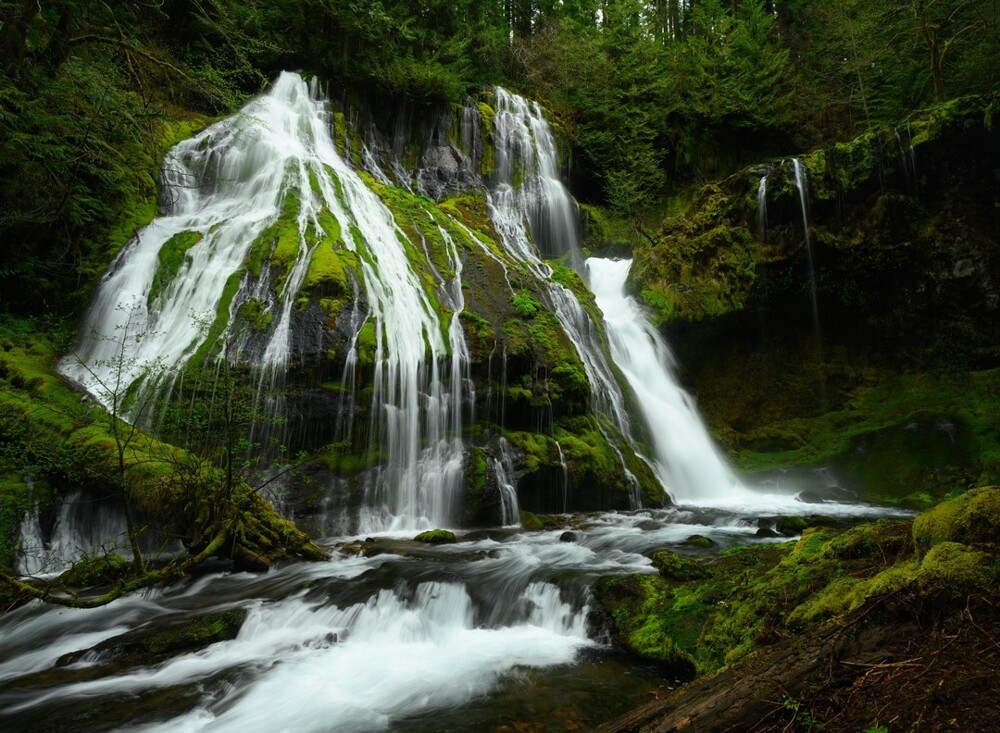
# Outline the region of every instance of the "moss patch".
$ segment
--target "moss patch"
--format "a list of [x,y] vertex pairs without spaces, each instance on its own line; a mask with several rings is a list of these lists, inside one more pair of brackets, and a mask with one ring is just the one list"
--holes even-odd
[[158,254],[159,265],[150,288],[147,298],[148,306],[152,309],[158,298],[174,280],[184,264],[187,251],[199,243],[202,238],[201,232],[178,232],[163,244]]
[[453,543],[457,541],[455,534],[449,530],[441,529],[435,529],[422,532],[414,537],[414,541],[432,544],[442,544]]

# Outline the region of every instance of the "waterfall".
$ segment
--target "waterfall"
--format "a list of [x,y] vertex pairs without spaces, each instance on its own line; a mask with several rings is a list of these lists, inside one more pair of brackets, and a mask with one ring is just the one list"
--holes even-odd
[[62,501],[50,533],[43,532],[37,507],[24,516],[20,529],[19,574],[33,576],[59,574],[83,557],[116,553],[130,557],[125,517],[120,508],[108,503],[85,498],[82,492],[76,492]]
[[768,223],[766,194],[767,182],[767,175],[763,175],[760,180],[757,197],[758,205],[758,230],[760,242],[766,243],[767,239]]
[[648,427],[655,452],[652,463],[658,477],[675,501],[722,499],[731,495],[738,486],[738,481],[717,451],[690,397],[679,386],[670,369],[673,360],[662,337],[650,324],[636,301],[623,291],[632,260],[610,260],[591,258],[586,261],[589,282],[605,318],[612,357],[637,396],[636,402]]
[[509,442],[502,436],[499,440],[499,456],[489,458],[490,466],[500,494],[502,526],[519,525],[520,521],[520,510],[514,481],[513,452]]
[[562,473],[562,483],[563,513],[568,513],[569,478],[568,469],[564,454],[561,445],[559,441],[555,441],[556,446],[558,451],[560,464]]
[[[570,290],[551,280],[552,270],[541,257],[543,253],[565,257],[579,269],[578,220],[575,203],[558,177],[556,150],[550,128],[539,106],[497,87],[497,108],[494,120],[495,154],[495,186],[488,200],[492,221],[508,254],[523,263],[546,284],[551,307],[582,361],[592,389],[592,407],[594,412],[608,420],[632,447],[636,446],[624,397],[605,354],[599,333],[590,317]],[[627,468],[625,458],[610,435],[603,435],[616,452],[630,484],[632,503],[640,505],[638,481]]]
[[803,224],[810,290],[811,312],[816,342],[817,361],[822,364],[822,340],[819,314],[816,274],[812,249],[809,223],[808,208],[809,195],[808,188],[808,176],[800,159],[794,157],[792,161],[795,186],[799,196]]
[[[497,103],[494,120],[496,197],[508,205],[508,196],[516,198],[516,206],[528,222],[532,239],[543,257],[549,259],[568,257],[570,266],[580,269],[578,208],[559,178],[557,152],[552,132],[537,102],[532,102],[498,87],[495,91]],[[530,258],[533,248],[518,251]]]
[[[370,309],[366,320],[374,327],[375,357],[371,436],[385,460],[368,490],[369,504],[378,506],[364,515],[365,528],[417,528],[450,524],[461,485],[461,406],[468,351],[454,324],[449,329],[451,359],[436,310],[405,254],[410,243],[380,199],[338,153],[333,142],[327,103],[317,85],[287,71],[279,76],[268,93],[254,100],[238,114],[214,125],[173,149],[163,169],[169,211],[142,230],[117,259],[102,281],[87,318],[93,329],[82,336],[75,359],[66,359],[60,368],[107,404],[128,391],[151,389],[176,375],[199,350],[232,337],[239,347],[226,356],[243,360],[260,371],[261,399],[280,406],[280,397],[272,394],[290,365],[296,298],[312,259],[319,249],[351,252]],[[271,317],[262,339],[236,339],[232,323],[240,307],[254,296]],[[265,261],[281,249],[285,269],[276,280]],[[460,266],[448,290],[461,296]],[[248,264],[255,255],[266,263],[255,273]],[[453,390],[448,390],[439,372],[451,372]],[[354,366],[349,355],[344,377],[353,379]],[[292,224],[272,235],[282,216]],[[260,255],[251,251],[263,243],[272,247]],[[352,326],[361,319],[355,311]]]

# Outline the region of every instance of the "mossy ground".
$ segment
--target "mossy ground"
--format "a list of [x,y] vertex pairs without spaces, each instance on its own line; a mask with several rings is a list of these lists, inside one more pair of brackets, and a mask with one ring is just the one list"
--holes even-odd
[[710,673],[795,634],[810,635],[866,608],[906,609],[931,616],[960,609],[970,595],[995,593],[1000,579],[996,540],[1000,517],[996,510],[1000,489],[989,486],[942,504],[913,522],[881,521],[846,529],[808,528],[799,540],[781,545],[748,546],[727,551],[711,561],[691,561],[665,551],[654,556],[661,574],[602,580],[596,592],[618,638],[626,648],[652,659],[691,660],[700,673]]

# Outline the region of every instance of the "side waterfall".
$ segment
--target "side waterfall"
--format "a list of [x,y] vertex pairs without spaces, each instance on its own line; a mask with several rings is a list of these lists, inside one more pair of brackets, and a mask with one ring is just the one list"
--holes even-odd
[[[539,105],[497,87],[497,106],[494,121],[496,182],[489,199],[491,217],[507,252],[525,265],[547,284],[552,308],[583,363],[592,391],[592,409],[611,423],[633,448],[637,448],[623,394],[610,365],[605,358],[599,332],[590,317],[570,290],[551,280],[552,269],[541,256],[563,257],[579,271],[578,217],[576,205],[559,178],[555,144],[551,131]],[[625,475],[632,481],[633,503],[639,507],[638,482],[628,468],[620,450],[616,447]],[[605,433],[610,445],[615,446],[615,441]]]
[[649,323],[637,302],[623,291],[632,260],[611,260],[591,258],[586,261],[589,284],[604,315],[612,357],[637,396],[636,402],[648,427],[655,453],[652,463],[658,477],[676,502],[721,499],[731,496],[739,482],[717,451],[690,397],[678,385],[670,369],[673,359],[662,337]]
[[809,200],[808,177],[800,159],[794,157],[792,161],[795,185],[798,192],[802,217],[809,279],[812,317],[817,343],[817,355],[820,362],[822,361],[822,340],[820,327],[816,275],[809,224],[808,205]]
[[763,175],[760,180],[757,199],[758,201],[758,228],[759,240],[763,243],[767,241],[768,222],[767,205],[767,175]]

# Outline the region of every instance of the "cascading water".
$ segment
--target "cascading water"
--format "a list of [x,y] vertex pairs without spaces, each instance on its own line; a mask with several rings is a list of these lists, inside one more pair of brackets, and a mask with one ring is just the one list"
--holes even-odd
[[762,243],[767,241],[768,224],[767,205],[767,174],[760,178],[757,198],[758,204],[758,231],[759,239]]
[[499,446],[499,457],[490,457],[490,467],[500,495],[501,505],[501,524],[505,526],[517,525],[520,521],[520,510],[514,478],[513,452],[509,442],[505,438],[501,437],[498,442]]
[[[108,405],[110,384],[121,394],[141,382],[149,369],[155,376],[140,387],[147,390],[181,370],[211,334],[225,340],[239,305],[262,293],[261,284],[245,267],[252,248],[291,204],[298,235],[281,281],[263,301],[272,316],[263,347],[236,355],[258,368],[265,397],[289,366],[295,299],[317,247],[342,247],[356,255],[376,340],[371,434],[386,458],[368,491],[371,510],[362,518],[365,529],[440,526],[454,522],[455,499],[461,480],[461,414],[468,353],[459,329],[451,328],[450,392],[438,373],[449,357],[436,312],[405,254],[407,240],[387,208],[335,150],[325,101],[316,84],[309,86],[295,73],[282,73],[268,93],[250,103],[240,114],[214,125],[174,149],[164,169],[164,188],[171,201],[168,214],[155,220],[124,250],[102,282],[87,319],[94,331],[84,334],[77,351],[81,358],[65,360],[60,368]],[[164,263],[182,240],[185,248],[174,273],[166,272]],[[218,322],[219,328],[204,329],[198,320]],[[448,287],[461,295],[460,280]]]
[[638,304],[623,291],[632,260],[610,260],[591,258],[586,263],[589,284],[604,315],[612,357],[637,396],[636,402],[648,426],[655,453],[653,465],[659,478],[674,500],[686,502],[720,499],[730,496],[739,483],[718,453],[689,396],[678,385],[670,370],[672,358],[661,336],[649,323]]
[[[489,198],[491,218],[507,252],[530,268],[547,286],[551,307],[582,361],[592,389],[592,408],[596,413],[609,420],[630,445],[636,445],[621,389],[605,356],[599,333],[590,317],[570,290],[551,280],[552,270],[539,253],[568,257],[570,264],[579,263],[578,220],[575,204],[559,178],[555,146],[551,132],[539,106],[505,90],[496,88],[497,107],[494,121],[496,185]],[[625,458],[610,437],[604,436],[619,455],[624,472],[631,482],[633,504],[639,506],[638,483],[626,465]]]
[[[495,161],[494,177],[497,185],[493,195],[507,205],[514,204],[506,200],[507,196],[516,197],[516,207],[528,221],[533,240],[544,258],[568,257],[570,265],[579,270],[579,219],[578,208],[559,178],[557,152],[552,132],[537,102],[532,102],[501,88],[496,88],[496,114],[494,119]],[[534,248],[517,251],[529,260],[534,254]]]
[[792,162],[795,186],[799,197],[804,233],[810,291],[811,313],[816,341],[817,355],[817,361],[822,363],[822,339],[819,315],[816,273],[812,248],[808,213],[809,195],[807,173],[800,159],[794,158]]
[[[58,574],[66,570],[75,562],[86,556],[103,556],[109,554],[130,555],[126,519],[121,507],[107,501],[99,501],[75,491],[63,499],[50,530],[44,532],[37,509],[26,514],[23,519],[20,530],[19,572],[23,575],[33,576]],[[153,551],[161,549],[151,537],[143,549]]]
[[555,441],[558,452],[562,476],[562,487],[563,509],[564,513],[568,512],[569,484],[569,477],[568,468],[560,441]]

